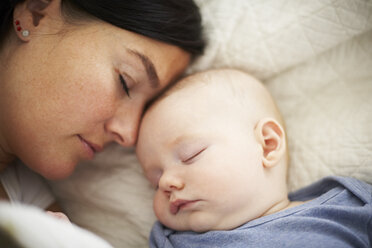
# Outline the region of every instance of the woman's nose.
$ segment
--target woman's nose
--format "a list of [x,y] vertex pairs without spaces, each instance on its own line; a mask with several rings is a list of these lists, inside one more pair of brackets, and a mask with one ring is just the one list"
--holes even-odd
[[126,147],[133,146],[136,144],[138,133],[142,112],[142,108],[133,109],[124,109],[126,108],[121,109],[119,108],[113,117],[105,123],[105,129],[108,134],[109,132],[110,139],[113,140],[119,144]]

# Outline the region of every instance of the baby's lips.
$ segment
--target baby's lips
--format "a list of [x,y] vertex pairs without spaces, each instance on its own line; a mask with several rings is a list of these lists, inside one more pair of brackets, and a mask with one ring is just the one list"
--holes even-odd
[[180,205],[184,204],[188,202],[188,200],[177,199],[177,200],[171,202],[170,207],[170,212],[175,215],[176,214],[178,213]]
[[175,215],[176,214],[177,214],[181,206],[194,201],[186,200],[185,200],[180,199],[176,200],[172,202],[171,201],[170,208],[170,212]]
[[174,215],[177,214],[179,208],[177,208],[179,207],[171,203],[170,208],[171,215],[172,214]]

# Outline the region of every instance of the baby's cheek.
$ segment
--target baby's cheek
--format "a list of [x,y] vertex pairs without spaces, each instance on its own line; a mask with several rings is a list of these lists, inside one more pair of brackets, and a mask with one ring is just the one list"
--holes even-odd
[[157,195],[156,193],[154,200],[154,211],[157,218],[160,222],[167,226],[172,226],[172,223],[176,217],[176,215],[171,214],[170,210],[170,206],[169,199],[164,195]]
[[155,214],[160,221],[161,219],[165,213],[165,212],[167,209],[167,207],[164,200],[159,199],[160,197],[157,192],[154,197],[153,203],[153,207]]

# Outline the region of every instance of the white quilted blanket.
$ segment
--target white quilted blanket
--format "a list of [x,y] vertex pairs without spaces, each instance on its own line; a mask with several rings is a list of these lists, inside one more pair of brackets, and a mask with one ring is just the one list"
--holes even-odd
[[197,0],[201,8],[206,33],[209,40],[209,45],[204,56],[192,67],[192,71],[229,66],[243,69],[250,72],[261,80],[269,79],[283,72],[299,65],[367,31],[372,28],[371,1],[365,0],[317,0],[313,1],[299,0]]
[[[290,153],[289,188],[293,190],[308,184],[324,176],[332,174],[352,176],[372,183],[372,0],[197,0],[202,12],[206,36],[209,41],[205,54],[190,67],[189,73],[210,68],[233,67],[244,70],[263,80],[276,99],[286,121]],[[152,212],[151,189],[142,174],[132,150],[126,150],[114,145],[92,162],[81,164],[75,174],[70,178],[62,182],[55,182],[51,184],[70,217],[74,222],[106,239],[115,247],[147,247],[147,238],[152,224],[155,218]]]

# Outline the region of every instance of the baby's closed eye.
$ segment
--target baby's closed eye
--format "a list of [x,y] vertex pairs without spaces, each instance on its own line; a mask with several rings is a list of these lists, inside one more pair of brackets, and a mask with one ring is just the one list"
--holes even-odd
[[187,149],[183,150],[180,154],[180,160],[183,162],[181,163],[190,164],[197,160],[199,157],[207,148],[206,146],[202,146],[200,147],[195,147],[191,149]]

